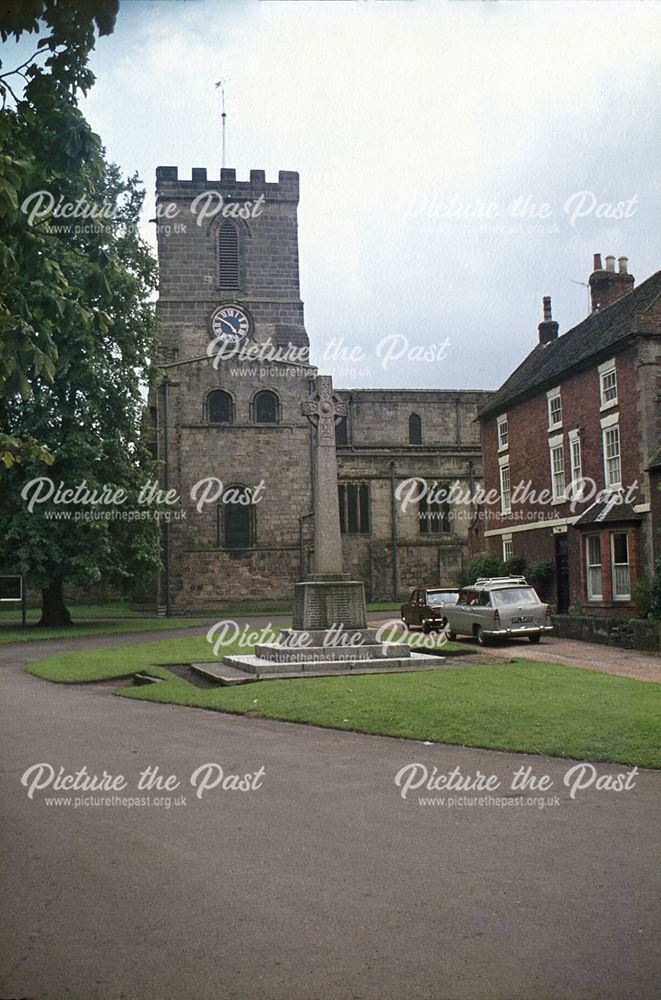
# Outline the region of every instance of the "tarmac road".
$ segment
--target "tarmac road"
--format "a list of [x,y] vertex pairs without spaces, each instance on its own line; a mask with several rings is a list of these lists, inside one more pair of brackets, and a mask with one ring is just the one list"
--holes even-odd
[[[117,699],[106,686],[56,686],[22,673],[21,663],[47,654],[43,643],[2,648],[2,853],[4,871],[0,998],[39,1000],[477,1000],[641,1000],[659,996],[658,840],[661,827],[660,774],[642,771],[627,792],[583,790],[572,800],[562,778],[573,762],[380,738]],[[459,766],[462,776],[496,775],[503,787],[490,793],[508,805],[446,805],[421,805],[413,789],[404,800],[393,779],[413,761],[446,773]],[[74,771],[125,776],[128,788],[102,797],[152,797],[151,806],[46,805],[46,796],[88,798],[92,792],[36,790],[31,800],[20,780],[27,768],[41,762]],[[555,781],[546,808],[523,804],[508,789],[512,771],[526,764]],[[209,789],[198,799],[190,775],[206,763],[219,763],[226,773],[252,774],[253,791]],[[182,782],[170,792],[137,791],[137,775],[151,764]],[[630,768],[598,765],[598,774],[628,773]],[[453,797],[486,798],[489,793],[453,792]],[[171,800],[171,807],[152,804],[155,794]],[[89,646],[115,643],[97,638]]]

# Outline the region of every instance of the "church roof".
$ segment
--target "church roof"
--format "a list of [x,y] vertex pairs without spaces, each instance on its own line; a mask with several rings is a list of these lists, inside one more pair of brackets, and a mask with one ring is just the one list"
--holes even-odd
[[539,343],[495,393],[479,414],[480,419],[504,410],[511,404],[558,383],[566,373],[575,371],[601,355],[605,356],[625,339],[639,332],[641,315],[651,308],[661,295],[661,271],[658,271],[636,288],[609,306],[591,315],[561,336],[545,344]]

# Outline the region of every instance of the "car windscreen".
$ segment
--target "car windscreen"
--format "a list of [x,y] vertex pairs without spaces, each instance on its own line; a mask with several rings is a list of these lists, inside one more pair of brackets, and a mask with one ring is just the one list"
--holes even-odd
[[497,606],[526,605],[541,603],[534,589],[530,587],[514,587],[505,589],[492,591],[492,596],[494,601]]
[[437,591],[427,593],[427,599],[429,606],[438,606],[447,603],[456,603],[458,595],[457,592],[452,592]]

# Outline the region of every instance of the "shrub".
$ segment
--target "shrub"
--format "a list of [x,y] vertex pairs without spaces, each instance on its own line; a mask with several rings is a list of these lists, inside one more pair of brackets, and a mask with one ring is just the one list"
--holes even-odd
[[515,555],[505,563],[505,570],[508,575],[526,575],[526,559],[521,555]]
[[657,620],[661,620],[661,558],[657,558],[655,565],[655,574],[651,582],[650,589],[650,605],[648,615],[650,619]]
[[646,619],[650,617],[653,581],[649,578],[641,578],[633,584],[632,595],[636,610],[637,617],[641,619]]
[[527,567],[526,576],[529,582],[540,586],[547,583],[554,578],[555,570],[554,564],[550,561],[542,560],[538,560],[533,562]]
[[502,560],[494,555],[487,553],[481,553],[470,561],[462,570],[459,577],[459,583],[460,587],[464,587],[474,583],[478,577],[489,577],[506,575],[505,565]]

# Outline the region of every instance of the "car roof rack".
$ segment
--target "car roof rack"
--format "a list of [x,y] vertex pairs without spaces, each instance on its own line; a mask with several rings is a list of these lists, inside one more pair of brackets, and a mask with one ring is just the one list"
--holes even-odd
[[527,582],[524,576],[517,576],[493,577],[481,577],[476,580],[474,585],[511,584],[522,584],[527,585]]

